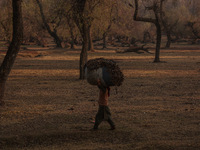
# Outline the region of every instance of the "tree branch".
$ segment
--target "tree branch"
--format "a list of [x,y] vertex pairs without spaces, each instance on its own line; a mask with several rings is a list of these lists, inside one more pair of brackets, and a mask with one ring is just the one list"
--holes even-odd
[[139,21],[152,23],[156,24],[156,19],[149,18],[141,17],[138,16],[138,0],[135,0],[135,11],[133,19],[136,21]]

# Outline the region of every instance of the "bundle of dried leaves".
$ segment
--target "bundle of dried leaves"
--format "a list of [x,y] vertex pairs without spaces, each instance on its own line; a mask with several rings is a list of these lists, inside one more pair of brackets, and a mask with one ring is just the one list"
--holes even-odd
[[110,59],[98,58],[94,59],[89,60],[86,64],[86,67],[91,71],[96,69],[106,67],[106,68],[111,75],[112,79],[113,86],[120,86],[122,83],[124,79],[124,76],[118,65],[117,66],[116,62]]

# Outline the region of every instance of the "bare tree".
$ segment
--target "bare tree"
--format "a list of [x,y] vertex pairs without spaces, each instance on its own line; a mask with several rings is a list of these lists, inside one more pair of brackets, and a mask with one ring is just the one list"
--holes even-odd
[[138,0],[135,0],[135,6],[134,19],[135,21],[139,21],[153,23],[156,27],[157,38],[156,47],[155,57],[154,62],[160,62],[160,57],[159,59],[160,54],[161,38],[161,25],[162,5],[164,0],[154,1],[152,5],[148,7],[144,8],[149,11],[153,11],[154,13],[155,18],[154,16],[154,18],[148,17],[142,17],[138,16],[138,10],[139,12],[138,5]]
[[75,24],[73,20],[73,14],[71,13],[74,13],[70,10],[69,10],[66,15],[67,23],[69,27],[69,31],[71,39],[70,43],[71,47],[71,49],[75,49],[74,45],[75,43],[75,35],[74,37]]
[[41,16],[42,18],[43,23],[45,27],[50,35],[51,36],[53,37],[55,42],[56,42],[57,47],[62,47],[61,42],[62,44],[62,42],[58,35],[57,34],[57,28],[60,24],[61,20],[61,18],[59,18],[59,22],[58,22],[53,30],[52,31],[46,19],[43,11],[43,7],[40,1],[38,0],[36,0],[37,3],[39,7]]
[[103,49],[106,48],[107,48],[106,38],[113,24],[116,19],[116,18],[112,16],[112,15],[114,11],[113,12],[114,8],[118,7],[116,6],[116,2],[112,4],[111,7],[109,14],[109,23],[106,29],[103,34]]
[[84,65],[86,64],[88,55],[87,53],[88,49],[89,37],[88,35],[89,31],[89,26],[88,22],[89,23],[87,19],[86,19],[84,15],[84,11],[86,6],[86,1],[88,0],[75,0],[73,6],[73,11],[74,17],[73,15],[76,24],[78,27],[80,32],[83,39],[83,43],[81,52],[80,57],[79,70],[80,68],[80,77],[78,78],[83,79],[85,78]]
[[15,61],[17,55],[20,49],[20,45],[21,45],[23,38],[23,26],[22,15],[22,11],[21,4],[22,0],[12,0],[13,16],[13,35],[11,43],[9,47],[6,55],[1,65],[0,70],[0,105],[4,105],[5,104],[3,100],[5,88],[5,85],[9,74]]
[[92,34],[92,28],[91,30],[92,25],[92,23],[89,27],[88,34],[89,39],[88,48],[89,51],[94,51],[94,48]]
[[1,34],[0,36],[4,38],[2,39],[8,42],[6,43],[9,43],[9,45],[12,39],[12,24],[11,26],[12,18],[12,5],[10,0],[1,0],[0,7],[0,26]]
[[177,18],[176,22],[172,23],[174,24],[169,23],[169,22],[166,18],[165,20],[162,16],[161,21],[162,19],[162,24],[164,28],[164,30],[167,36],[167,40],[165,48],[170,48],[171,43],[172,39],[172,36],[173,30],[177,25],[179,20]]
[[[175,10],[179,11],[177,9],[178,5],[178,1],[169,1],[167,6],[167,4],[165,4],[165,6],[162,10],[161,15],[161,19],[164,31],[165,32],[167,37],[167,41],[165,47],[166,48],[170,48],[172,40],[172,35],[177,27],[180,18],[174,16],[177,16],[175,12],[173,11]],[[165,0],[166,3],[169,0]]]
[[195,39],[200,39],[200,31],[194,27],[196,26],[194,25],[199,24],[197,22],[193,21],[194,22],[190,21],[187,23],[188,28],[189,26],[193,34]]
[[[92,48],[91,30],[92,23],[94,19],[92,16],[92,14],[95,8],[99,3],[100,5],[100,0],[73,0],[73,17],[77,26],[78,27],[81,34],[83,40],[83,44],[80,56],[80,79],[84,79],[85,77],[84,67],[87,61],[87,52],[89,49],[90,48]],[[89,46],[90,44],[90,47]]]
[[88,47],[89,49],[87,50],[91,51],[94,51],[93,41],[92,34],[92,26],[94,19],[93,14],[96,7],[100,4],[104,2],[103,0],[87,0],[87,7],[86,11],[87,10],[86,12],[88,20],[88,33],[89,41],[88,45],[89,43]]

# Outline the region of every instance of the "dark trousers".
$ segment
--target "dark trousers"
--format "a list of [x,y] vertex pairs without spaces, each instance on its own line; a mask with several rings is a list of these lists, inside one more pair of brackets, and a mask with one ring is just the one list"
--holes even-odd
[[114,127],[115,125],[113,121],[112,120],[110,110],[108,106],[101,106],[100,104],[98,111],[96,115],[95,120],[94,128],[96,128],[97,129],[101,122],[105,120],[106,121],[110,124],[111,127]]

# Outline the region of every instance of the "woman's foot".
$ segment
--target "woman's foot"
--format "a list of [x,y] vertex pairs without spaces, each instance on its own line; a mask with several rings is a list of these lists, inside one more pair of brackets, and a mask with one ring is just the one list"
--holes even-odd
[[108,130],[115,130],[117,128],[114,126],[110,126],[112,127]]

